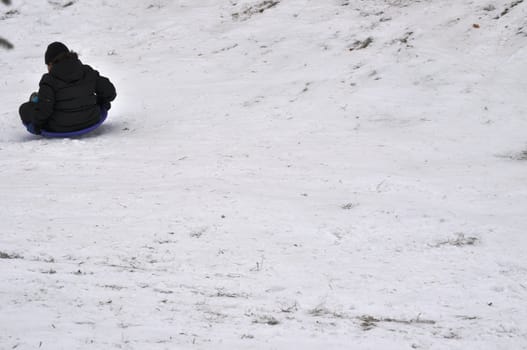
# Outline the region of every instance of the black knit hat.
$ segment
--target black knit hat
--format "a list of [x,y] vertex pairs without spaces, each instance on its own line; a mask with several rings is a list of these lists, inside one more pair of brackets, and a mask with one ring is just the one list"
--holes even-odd
[[49,45],[45,53],[45,64],[47,65],[53,61],[58,56],[63,53],[67,53],[70,51],[69,50],[63,43],[59,42],[54,42],[50,44]]

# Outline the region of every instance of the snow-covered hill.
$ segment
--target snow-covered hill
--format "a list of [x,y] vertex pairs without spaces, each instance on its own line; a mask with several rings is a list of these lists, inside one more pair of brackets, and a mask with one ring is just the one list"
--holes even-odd
[[[0,34],[16,45],[14,50],[0,52],[2,95],[0,131],[0,349],[527,349],[527,214],[527,67],[527,2],[496,0],[277,0],[15,1],[2,9]],[[17,114],[18,106],[38,87],[46,45],[61,40],[114,82],[119,93],[107,123],[92,135],[79,139],[47,140],[24,133]]]

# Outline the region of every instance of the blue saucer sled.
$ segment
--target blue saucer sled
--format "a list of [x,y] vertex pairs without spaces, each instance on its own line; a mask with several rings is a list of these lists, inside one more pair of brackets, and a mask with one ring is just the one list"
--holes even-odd
[[[40,135],[47,138],[64,138],[80,136],[91,132],[101,126],[107,118],[109,112],[101,108],[101,118],[99,122],[87,128],[79,130],[68,132],[55,132],[49,131],[42,129]],[[30,124],[25,124],[26,130],[32,134],[36,134],[33,126],[30,122]]]

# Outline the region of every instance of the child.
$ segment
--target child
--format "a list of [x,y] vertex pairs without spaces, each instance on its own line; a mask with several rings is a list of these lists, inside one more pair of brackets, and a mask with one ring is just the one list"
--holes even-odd
[[23,123],[27,126],[29,131],[39,135],[42,129],[53,132],[69,132],[83,129],[98,123],[101,118],[102,110],[109,110],[111,106],[110,102],[114,100],[116,96],[115,88],[108,78],[100,76],[98,72],[87,65],[82,64],[75,52],[69,50],[63,43],[53,42],[48,47],[45,54],[45,63],[48,68],[48,74],[44,74],[40,82],[39,94],[33,93],[29,101],[21,105],[19,112]]

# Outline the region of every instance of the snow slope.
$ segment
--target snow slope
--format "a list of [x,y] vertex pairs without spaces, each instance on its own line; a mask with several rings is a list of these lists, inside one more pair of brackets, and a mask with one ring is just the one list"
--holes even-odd
[[[527,259],[525,254],[527,219],[527,120],[526,116],[527,2],[450,0],[322,0],[238,1],[234,0],[14,1],[1,18],[1,34],[15,44],[14,50],[0,52],[2,95],[0,130],[0,349],[527,349]],[[59,39],[81,54],[81,59],[112,79],[119,93],[107,123],[94,134],[78,139],[47,140],[24,133],[17,115],[18,106],[34,91],[45,68],[42,57],[48,43]]]

